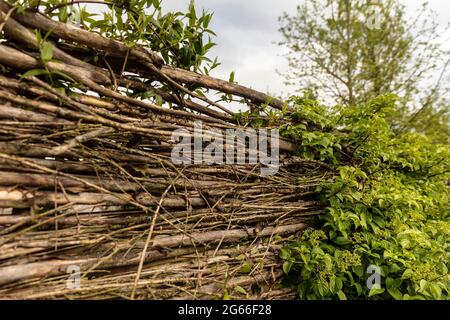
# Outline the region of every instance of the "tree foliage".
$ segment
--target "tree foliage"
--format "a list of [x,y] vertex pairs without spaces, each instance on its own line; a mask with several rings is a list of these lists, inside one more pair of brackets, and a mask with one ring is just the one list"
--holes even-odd
[[[212,60],[207,57],[207,53],[215,44],[210,37],[216,35],[209,27],[213,14],[204,10],[200,15],[195,8],[194,1],[190,2],[187,12],[170,12],[163,14],[162,0],[113,0],[109,1],[57,0],[14,0],[10,2],[18,6],[19,10],[38,6],[50,16],[60,21],[76,24],[84,29],[98,33],[106,37],[122,41],[131,48],[137,45],[143,46],[160,53],[166,63],[176,67],[207,73],[219,65],[217,59]],[[104,5],[105,9],[97,13],[87,6],[92,3]]]
[[281,26],[280,30],[284,39],[280,44],[289,50],[287,56],[290,68],[285,76],[288,84],[296,85],[299,91],[310,90],[319,96],[321,100],[348,105],[364,104],[382,94],[393,93],[400,97],[398,102],[401,107],[396,114],[391,116],[392,122],[402,130],[414,129],[420,132],[427,132],[430,125],[448,132],[449,88],[446,74],[450,58],[449,54],[439,43],[443,41],[433,12],[429,11],[425,3],[413,19],[406,15],[404,6],[397,0],[380,1],[376,2],[363,0],[354,1],[346,0],[309,0],[298,6],[296,15],[285,13],[280,19]]

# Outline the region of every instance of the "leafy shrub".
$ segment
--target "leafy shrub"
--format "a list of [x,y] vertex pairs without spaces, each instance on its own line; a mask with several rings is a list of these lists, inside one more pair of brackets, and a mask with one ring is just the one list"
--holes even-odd
[[[280,255],[284,262],[283,269],[288,275],[289,284],[297,286],[301,299],[449,299],[450,287],[450,255],[449,251],[450,233],[448,190],[449,173],[448,162],[450,150],[448,145],[433,144],[430,138],[416,133],[395,134],[386,119],[396,109],[395,96],[387,95],[378,98],[363,106],[345,108],[338,106],[332,110],[320,108],[314,102],[302,103],[303,99],[293,98],[307,123],[321,127],[333,127],[327,132],[313,132],[316,136],[329,137],[330,142],[312,145],[306,136],[306,147],[316,147],[316,153],[309,151],[309,156],[334,163],[337,173],[335,177],[318,188],[329,205],[325,213],[318,218],[316,230],[306,230],[298,241],[284,248]],[[304,152],[306,127],[299,129],[297,124],[286,127],[284,134],[302,139],[300,153]],[[366,272],[371,265],[379,267],[381,286],[369,288],[367,281],[370,274]]]

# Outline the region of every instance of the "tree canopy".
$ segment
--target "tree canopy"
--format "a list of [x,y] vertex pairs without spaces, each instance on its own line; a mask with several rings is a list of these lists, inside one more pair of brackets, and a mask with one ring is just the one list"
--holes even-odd
[[[413,19],[405,14],[405,6],[394,0],[376,2],[361,0],[356,1],[344,0],[311,0],[299,5],[296,14],[286,13],[280,17],[281,31],[284,39],[280,44],[287,47],[289,51],[287,57],[290,67],[285,76],[287,83],[295,85],[299,91],[308,90],[318,95],[319,99],[326,101],[330,104],[338,103],[346,105],[365,103],[382,94],[391,93],[397,94],[400,98],[398,102],[402,107],[392,119],[399,130],[413,130],[431,133],[428,127],[439,127],[434,132],[445,131],[448,136],[449,92],[449,70],[450,54],[441,47],[443,39],[433,12],[428,9],[425,3]],[[438,139],[447,139],[441,135]]]

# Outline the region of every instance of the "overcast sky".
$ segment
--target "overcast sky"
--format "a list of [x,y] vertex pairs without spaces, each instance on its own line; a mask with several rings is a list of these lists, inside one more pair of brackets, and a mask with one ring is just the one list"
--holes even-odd
[[[213,76],[227,79],[232,70],[236,73],[235,80],[242,84],[261,91],[272,93],[276,95],[286,95],[294,90],[283,85],[283,78],[277,74],[276,70],[285,71],[287,66],[286,60],[283,56],[283,49],[276,44],[282,39],[279,31],[278,17],[284,12],[295,13],[296,6],[304,0],[196,0],[196,7],[199,12],[202,8],[215,13],[210,26],[218,36],[213,40],[218,44],[210,53],[211,58],[217,56],[222,64],[212,72]],[[450,22],[450,0],[429,0],[428,2],[431,8],[439,14],[437,18],[442,28]],[[172,10],[183,11],[187,9],[190,0],[163,0],[165,10]],[[401,0],[406,6],[409,15],[413,15],[423,2],[422,0]]]

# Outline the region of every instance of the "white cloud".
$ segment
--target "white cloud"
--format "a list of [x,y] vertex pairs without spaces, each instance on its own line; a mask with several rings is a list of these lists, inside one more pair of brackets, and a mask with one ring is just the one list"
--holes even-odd
[[[218,44],[211,52],[211,56],[217,56],[222,65],[213,71],[213,75],[227,80],[231,71],[236,71],[236,81],[242,84],[264,92],[269,92],[279,95],[287,94],[295,91],[283,85],[283,78],[277,74],[276,70],[287,71],[287,64],[283,54],[284,49],[275,44],[281,40],[279,29],[278,18],[284,11],[294,15],[297,6],[306,0],[196,0],[196,6],[200,12],[201,8],[215,13],[210,27],[217,33],[218,37],[213,40]],[[437,12],[440,25],[445,26],[450,20],[450,10],[445,10],[448,6],[448,0],[429,0],[429,6]],[[163,0],[164,8],[169,11],[173,10],[182,11],[188,7],[190,0]],[[408,15],[414,16],[424,1],[420,0],[400,0],[405,4]]]

